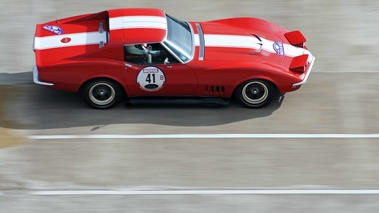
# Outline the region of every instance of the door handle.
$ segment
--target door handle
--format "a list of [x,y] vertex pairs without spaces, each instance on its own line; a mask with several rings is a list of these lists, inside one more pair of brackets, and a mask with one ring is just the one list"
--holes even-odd
[[131,68],[133,66],[127,63],[124,63],[125,67],[123,68],[126,70],[129,68],[127,67]]

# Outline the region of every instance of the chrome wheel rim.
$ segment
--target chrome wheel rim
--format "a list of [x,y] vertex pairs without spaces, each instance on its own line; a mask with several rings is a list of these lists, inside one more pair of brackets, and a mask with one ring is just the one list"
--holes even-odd
[[91,101],[95,104],[100,106],[104,106],[110,104],[115,98],[115,93],[116,93],[113,87],[109,83],[101,82],[102,83],[97,83],[91,86],[89,90],[89,97]]
[[269,91],[267,86],[263,83],[259,81],[253,81],[248,83],[243,87],[242,92],[242,96],[244,100],[248,103],[253,105],[257,105],[262,103],[267,99],[269,95]]

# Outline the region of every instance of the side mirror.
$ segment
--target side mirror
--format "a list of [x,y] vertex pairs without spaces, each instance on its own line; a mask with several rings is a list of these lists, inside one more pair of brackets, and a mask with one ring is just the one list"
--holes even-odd
[[170,64],[169,59],[167,58],[165,58],[164,63],[164,65],[166,65]]
[[168,58],[166,57],[164,61],[164,65],[168,66],[166,67],[170,69],[171,68],[173,67],[171,66]]

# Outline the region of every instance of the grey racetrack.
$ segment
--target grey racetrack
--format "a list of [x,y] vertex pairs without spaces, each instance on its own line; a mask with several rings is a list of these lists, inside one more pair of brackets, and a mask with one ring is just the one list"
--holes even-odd
[[[379,193],[367,194],[359,190],[379,190],[379,69],[378,13],[379,1],[315,1],[305,0],[273,1],[227,0],[191,1],[92,1],[2,0],[0,4],[2,50],[0,54],[0,196],[0,212],[243,212],[379,212]],[[266,108],[253,110],[240,107],[234,100],[226,107],[175,106],[145,106],[127,107],[121,104],[110,110],[93,110],[84,104],[79,95],[52,90],[32,83],[31,67],[35,64],[32,46],[35,24],[59,18],[119,7],[159,7],[175,17],[187,20],[208,20],[227,17],[252,16],[270,20],[291,30],[300,29],[308,39],[307,46],[317,59],[309,81],[299,91],[278,97]],[[280,193],[284,190],[320,190],[319,194],[296,193],[292,194]],[[275,190],[269,194],[256,193],[244,194],[244,190]],[[217,137],[222,134],[247,135],[256,137]],[[351,190],[358,193],[338,194],[339,190]],[[184,137],[168,138],[163,135],[179,135]],[[183,190],[196,193],[182,194],[177,191]],[[110,194],[96,194],[97,189]],[[49,192],[49,195],[37,195],[41,192]],[[71,136],[65,139],[52,136]],[[52,137],[41,140],[37,136]],[[138,136],[141,138],[130,138],[121,136]],[[234,190],[243,193],[230,194]],[[149,191],[161,192],[149,195]],[[284,138],[273,137],[279,134]],[[72,192],[65,195],[61,192]]]

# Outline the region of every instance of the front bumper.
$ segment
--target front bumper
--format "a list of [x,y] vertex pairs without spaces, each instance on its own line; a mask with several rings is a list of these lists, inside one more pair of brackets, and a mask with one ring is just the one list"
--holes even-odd
[[39,76],[38,70],[37,66],[33,66],[33,79],[34,83],[41,85],[47,86],[51,86],[55,85],[53,83],[45,82],[40,81]]
[[315,61],[315,57],[313,56],[311,57],[313,57],[309,67],[307,71],[306,75],[302,81],[294,84],[293,83],[292,88],[295,88],[300,86],[306,83],[307,80],[310,74]]

